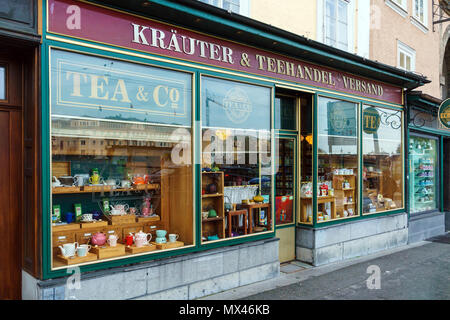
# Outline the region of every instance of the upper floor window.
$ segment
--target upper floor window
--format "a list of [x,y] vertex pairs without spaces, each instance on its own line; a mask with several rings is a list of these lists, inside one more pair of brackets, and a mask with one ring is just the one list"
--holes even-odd
[[221,8],[239,14],[248,16],[248,0],[199,0],[199,1]]
[[344,50],[348,50],[349,44],[348,30],[349,26],[348,15],[348,8],[349,2],[346,0],[325,0],[324,25],[324,43],[331,46]]
[[413,17],[424,25],[428,24],[427,23],[427,9],[428,5],[427,0],[413,0]]
[[411,48],[403,43],[399,41],[398,42],[398,48],[397,52],[398,64],[397,62],[398,67],[407,71],[415,71],[415,54],[416,56],[415,50]]
[[406,0],[391,0],[389,1],[393,2],[399,6],[406,11],[407,11],[407,4]]

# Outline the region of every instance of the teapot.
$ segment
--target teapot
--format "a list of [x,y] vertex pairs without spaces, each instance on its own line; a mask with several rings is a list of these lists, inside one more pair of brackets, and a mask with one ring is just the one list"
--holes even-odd
[[91,240],[92,244],[100,246],[103,246],[106,242],[107,241],[106,234],[102,232],[98,232],[94,234],[93,234],[91,238]]
[[264,197],[260,194],[257,195],[253,197],[254,202],[258,203],[262,203],[264,201]]
[[[144,233],[142,230],[135,234],[134,239],[136,246],[136,247],[140,247],[144,245],[148,245],[148,244],[152,238],[152,234],[150,233]],[[150,239],[149,237],[150,235]]]
[[59,246],[59,247],[61,250],[63,256],[66,257],[71,257],[75,255],[77,247],[78,247],[78,242],[73,242],[75,243],[67,243],[62,245],[64,246]]

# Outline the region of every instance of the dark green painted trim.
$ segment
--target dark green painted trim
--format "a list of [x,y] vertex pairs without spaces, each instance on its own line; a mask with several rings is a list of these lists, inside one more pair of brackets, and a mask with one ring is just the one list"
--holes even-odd
[[363,110],[364,107],[362,102],[358,106],[359,127],[357,131],[359,132],[358,137],[359,150],[358,154],[359,158],[358,182],[358,196],[359,202],[357,206],[358,214],[357,218],[363,214],[363,187],[364,189],[363,180],[363,164],[364,159],[363,140]]
[[442,135],[439,140],[440,145],[439,156],[440,167],[439,174],[439,178],[440,192],[439,196],[440,204],[440,212],[444,211],[444,161],[444,139]]
[[409,130],[412,130],[425,133],[427,134],[431,134],[441,136],[446,136],[450,137],[450,132],[443,131],[435,129],[420,127],[416,127],[412,125],[409,125]]
[[318,94],[316,93],[313,98],[313,173],[313,177],[312,181],[313,185],[312,211],[313,227],[317,227],[317,220],[318,202],[317,198],[318,186],[318,127]]

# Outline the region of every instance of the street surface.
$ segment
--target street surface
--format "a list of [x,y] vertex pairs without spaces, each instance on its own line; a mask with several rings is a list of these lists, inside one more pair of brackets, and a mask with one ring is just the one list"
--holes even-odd
[[[298,268],[297,272],[282,273],[278,281],[269,280],[264,283],[250,285],[245,288],[211,296],[210,299],[276,300],[320,300],[324,299],[339,300],[408,300],[412,299],[427,300],[450,300],[450,232],[440,237],[433,242],[429,241],[408,246],[404,249],[373,258],[369,258],[362,262],[346,262],[322,267],[310,268]],[[374,281],[374,270],[379,270],[379,282]],[[366,282],[370,276],[369,287],[375,287],[379,284],[379,289],[369,289]],[[286,286],[282,283],[291,283]]]

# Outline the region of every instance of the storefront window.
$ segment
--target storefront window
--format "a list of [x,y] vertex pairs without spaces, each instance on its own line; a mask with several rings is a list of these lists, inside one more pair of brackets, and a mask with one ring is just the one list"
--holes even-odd
[[294,221],[295,200],[295,173],[296,167],[295,163],[296,155],[296,139],[292,137],[280,137],[276,139],[277,153],[275,168],[277,169],[275,177],[275,209],[276,225],[281,225],[291,223]]
[[202,165],[202,241],[207,242],[273,230],[271,207],[272,174],[271,161],[271,140],[270,129],[271,89],[259,86],[207,77],[202,77],[201,85],[202,91]]
[[300,142],[300,164],[299,162],[300,170],[300,207],[299,222],[302,223],[313,224],[313,182],[312,178],[313,174],[313,116],[312,95],[300,97],[300,132],[299,136]]
[[426,211],[436,210],[438,207],[438,190],[437,186],[438,168],[438,143],[436,139],[416,136],[410,136],[409,154],[410,176],[410,213],[416,213]]
[[363,214],[375,213],[398,208],[402,208],[403,172],[402,139],[402,112],[383,108],[378,108],[370,106],[364,106],[363,111]]
[[1,66],[0,67],[0,100],[5,100],[6,98],[6,79],[5,68]]
[[358,215],[358,118],[357,105],[353,103],[321,97],[319,97],[318,102],[318,207],[317,218],[318,222],[350,217]]
[[53,267],[60,267],[69,265],[155,252],[194,244],[193,186],[191,128],[191,86],[192,80],[190,74],[108,59],[56,50],[51,50],[51,58],[51,196],[51,206]]

